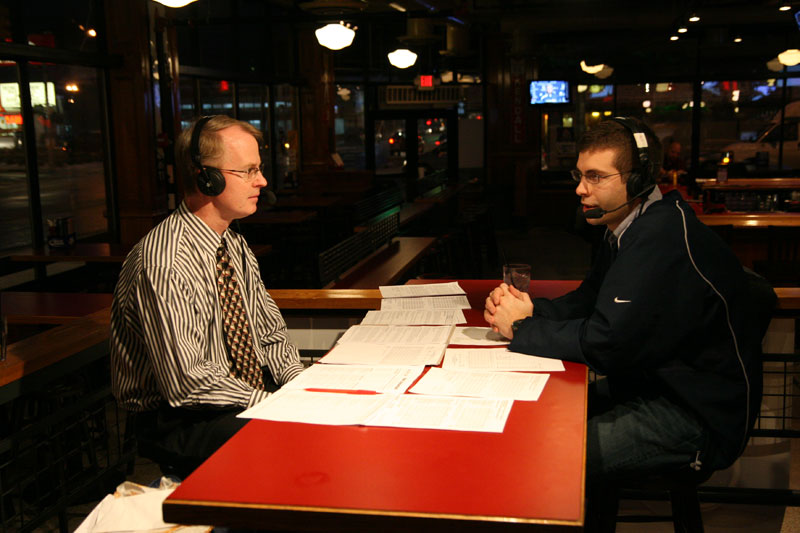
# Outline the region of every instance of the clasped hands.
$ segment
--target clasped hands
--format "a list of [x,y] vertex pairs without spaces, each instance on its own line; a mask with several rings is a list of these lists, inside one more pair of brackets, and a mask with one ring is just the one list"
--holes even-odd
[[524,293],[505,283],[501,283],[498,287],[491,291],[486,299],[484,317],[494,331],[509,339],[513,339],[513,333],[512,326],[513,322],[533,315],[533,304],[528,293]]

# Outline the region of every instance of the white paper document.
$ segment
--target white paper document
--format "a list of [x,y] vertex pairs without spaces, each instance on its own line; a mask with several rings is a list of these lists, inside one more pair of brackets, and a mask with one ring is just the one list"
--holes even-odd
[[452,296],[442,296],[426,297],[404,298],[385,298],[381,300],[381,310],[400,310],[423,309],[470,309],[471,305],[465,295],[456,295]]
[[552,372],[566,370],[561,360],[528,355],[510,351],[506,348],[451,348],[446,350],[442,368],[453,370],[517,371]]
[[305,370],[293,380],[283,386],[282,389],[316,389],[369,391],[381,393],[404,393],[423,371],[425,366],[407,367],[351,365],[327,365],[315,364]]
[[498,333],[494,332],[490,327],[456,327],[449,341],[450,344],[459,345],[508,345],[511,341]]
[[393,395],[377,394],[356,394],[325,392],[315,392],[298,389],[287,389],[283,388],[263,401],[236,416],[242,418],[253,418],[267,420],[332,425],[361,425]]
[[534,373],[499,372],[464,370],[448,370],[440,368],[431,368],[409,392],[420,394],[451,396],[463,396],[487,398],[532,401],[538,400],[550,374]]
[[467,322],[461,309],[435,310],[427,310],[419,309],[417,310],[374,310],[368,311],[366,316],[361,322],[362,325],[453,325]]
[[405,394],[407,395],[387,396],[387,402],[369,418],[365,425],[411,428],[490,432],[501,433],[504,427],[514,401],[476,398],[437,397]]
[[417,395],[354,394],[282,389],[237,416],[241,418],[253,418],[267,420],[332,425],[362,425],[468,431],[502,432],[513,402],[512,400],[493,400],[478,398],[461,398],[433,397]]
[[379,286],[382,298],[396,298],[429,296],[452,295],[466,294],[457,281],[453,282],[411,285]]
[[337,342],[341,344],[352,342],[379,344],[414,345],[447,344],[454,326],[390,326],[368,325],[356,325],[349,327]]
[[371,365],[412,366],[439,365],[442,361],[447,344],[423,345],[384,345],[380,344],[348,342],[343,344],[338,344],[327,354],[319,360],[320,363],[344,365]]

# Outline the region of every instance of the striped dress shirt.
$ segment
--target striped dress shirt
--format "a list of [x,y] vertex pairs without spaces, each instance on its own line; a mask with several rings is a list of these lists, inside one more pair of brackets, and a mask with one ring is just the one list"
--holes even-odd
[[[125,261],[115,291],[111,314],[111,333],[110,337],[112,389],[119,404],[130,411],[154,410],[165,400],[171,407],[250,407],[269,395],[232,376],[221,320],[221,310],[216,282],[216,251],[222,238],[182,203],[171,215],[147,234],[131,251]],[[265,289],[255,257],[240,235],[227,228],[223,236],[227,242],[232,264],[239,277],[246,312],[249,318],[255,353],[261,366],[267,368],[278,385],[284,385],[303,370],[296,347],[288,341],[286,325],[275,303]]]

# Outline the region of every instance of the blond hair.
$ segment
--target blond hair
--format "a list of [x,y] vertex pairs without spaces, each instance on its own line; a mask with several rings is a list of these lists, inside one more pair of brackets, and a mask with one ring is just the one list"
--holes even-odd
[[[225,115],[214,115],[203,125],[199,138],[197,159],[201,164],[219,157],[223,154],[224,146],[222,141],[217,134],[221,130],[234,126],[238,126],[254,137],[261,147],[263,140],[262,132],[249,123],[235,119]],[[199,117],[180,133],[175,146],[176,169],[184,182],[185,192],[197,191],[197,167],[192,156],[191,143],[193,132],[198,123],[203,117]]]

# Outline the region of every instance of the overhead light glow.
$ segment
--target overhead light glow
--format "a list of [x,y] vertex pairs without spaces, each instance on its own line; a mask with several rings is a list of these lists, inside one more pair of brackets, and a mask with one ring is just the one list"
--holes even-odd
[[670,36],[670,38],[671,41],[675,41],[679,40],[679,36],[677,35],[674,35]]
[[88,36],[93,38],[97,36],[97,33],[95,29],[91,28],[86,31],[86,32]]
[[390,1],[389,6],[396,10],[400,12],[405,12],[407,11],[405,7],[395,2],[391,2]]
[[700,17],[696,14],[692,14],[689,18],[689,22],[695,23],[700,21]]
[[183,7],[197,0],[154,0],[156,2],[171,8],[178,8]]
[[341,23],[332,23],[315,30],[315,34],[319,44],[332,50],[339,50],[351,45],[355,35],[355,31]]
[[788,11],[791,9],[791,5],[784,4],[779,7],[779,11]]
[[685,27],[681,27],[677,29],[678,34],[679,33],[686,33],[688,30],[689,29]]
[[792,66],[797,65],[800,61],[800,50],[796,49],[788,49],[778,55],[778,59],[780,63],[786,66]]
[[742,37],[738,36],[737,36],[732,40],[736,43],[741,43],[743,41]]
[[781,72],[784,68],[783,64],[780,61],[777,57],[776,57],[767,62],[766,66],[770,70],[774,72]]
[[407,49],[397,49],[387,55],[387,56],[391,65],[395,66],[396,68],[405,69],[415,64],[418,55]]
[[591,65],[587,65],[585,61],[581,59],[580,65],[581,69],[585,72],[591,74],[596,74],[601,71],[605,68],[604,64]]

